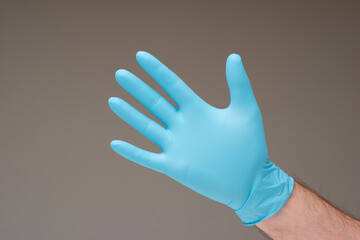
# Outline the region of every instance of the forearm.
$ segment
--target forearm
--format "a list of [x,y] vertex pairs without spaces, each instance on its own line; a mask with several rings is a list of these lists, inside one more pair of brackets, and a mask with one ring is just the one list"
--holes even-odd
[[293,192],[290,198],[281,210],[271,217],[255,225],[258,227],[272,238],[275,239],[324,239],[329,240],[334,239],[338,240],[345,239],[347,240],[360,239],[360,222],[357,220],[345,214],[331,205],[325,200],[310,190],[298,183],[295,183]]

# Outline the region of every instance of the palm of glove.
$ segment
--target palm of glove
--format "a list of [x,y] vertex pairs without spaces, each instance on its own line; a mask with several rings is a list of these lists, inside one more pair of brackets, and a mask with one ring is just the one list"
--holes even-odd
[[165,124],[167,128],[163,127],[145,116],[119,98],[110,98],[109,103],[113,111],[128,123],[162,148],[162,153],[154,153],[143,150],[123,141],[116,140],[111,143],[114,150],[121,155],[135,162],[165,174],[195,191],[214,200],[230,206],[234,209],[238,209],[243,205],[251,190],[252,184],[259,174],[267,165],[267,151],[261,115],[239,55],[233,54],[228,57],[226,72],[231,96],[231,103],[227,108],[223,109],[214,108],[200,98],[179,78],[159,61],[148,53],[139,52],[136,57],[140,65],[159,83],[178,105],[179,109],[174,108],[170,103],[130,72],[123,70],[119,70],[116,75],[118,82],[150,110],[157,117]]

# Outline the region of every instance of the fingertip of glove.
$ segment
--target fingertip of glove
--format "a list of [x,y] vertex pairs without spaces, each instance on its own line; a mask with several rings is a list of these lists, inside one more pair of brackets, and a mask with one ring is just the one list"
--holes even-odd
[[115,77],[117,80],[122,76],[127,73],[128,73],[128,71],[124,69],[120,69],[115,72]]
[[235,53],[231,53],[228,57],[228,60],[240,60],[241,62],[241,56]]
[[147,54],[148,56],[148,53],[144,51],[138,51],[136,54],[136,59],[139,60],[146,56]]
[[110,142],[110,146],[114,149],[118,147],[121,143],[121,141],[119,140],[113,140]]
[[109,107],[115,112],[116,112],[120,109],[119,108],[126,106],[126,103],[123,99],[115,97],[111,97],[110,99],[109,97],[108,103]]
[[110,105],[114,104],[117,100],[117,98],[115,97],[110,97],[108,100],[108,104]]

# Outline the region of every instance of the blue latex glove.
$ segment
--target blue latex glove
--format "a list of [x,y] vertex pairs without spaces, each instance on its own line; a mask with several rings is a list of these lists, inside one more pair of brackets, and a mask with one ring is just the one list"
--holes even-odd
[[121,118],[161,148],[162,153],[155,153],[144,150],[123,141],[115,140],[111,142],[112,148],[120,155],[139,164],[167,175],[202,195],[231,207],[238,215],[245,225],[253,225],[269,217],[279,211],[286,202],[292,192],[294,180],[274,164],[268,160],[268,155],[261,114],[239,55],[233,53],[228,57],[226,67],[226,74],[231,96],[231,101],[228,107],[224,109],[215,108],[204,101],[198,96],[176,75],[158,60],[147,52],[137,52],[136,58],[141,67],[152,76],[176,103],[177,109],[165,99],[132,73],[122,69],[117,71],[115,76],[119,84],[143,104],[153,114],[165,124],[166,128],[147,117],[120,98],[109,98],[109,104],[112,110]]

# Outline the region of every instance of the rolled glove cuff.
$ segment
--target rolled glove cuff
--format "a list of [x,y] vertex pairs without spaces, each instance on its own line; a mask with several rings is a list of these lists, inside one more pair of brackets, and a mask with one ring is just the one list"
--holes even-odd
[[289,198],[292,193],[294,184],[294,179],[288,175],[279,168],[273,163],[269,162],[266,167],[266,171],[261,171],[262,173],[258,177],[256,182],[252,188],[249,195],[247,199],[243,205],[240,209],[233,209],[242,221],[244,225],[251,226],[256,224],[270,217],[280,210],[285,204]]

